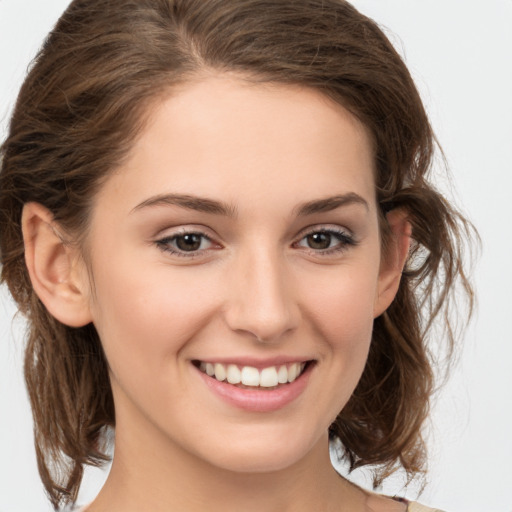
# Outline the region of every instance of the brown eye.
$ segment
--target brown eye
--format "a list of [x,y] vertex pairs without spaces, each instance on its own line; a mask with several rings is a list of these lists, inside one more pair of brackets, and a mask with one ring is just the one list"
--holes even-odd
[[158,247],[165,251],[178,256],[189,256],[191,257],[202,254],[210,249],[215,245],[207,235],[200,233],[189,232],[191,233],[186,233],[169,236],[157,241],[156,243]]
[[201,247],[203,236],[198,234],[186,234],[175,237],[175,244],[178,249],[186,252],[191,251],[198,251]]
[[327,249],[331,247],[332,237],[331,233],[320,232],[311,234],[306,237],[308,246],[313,249],[318,250],[323,250]]
[[297,247],[306,249],[313,251],[319,255],[329,255],[341,252],[345,250],[350,246],[356,245],[353,235],[344,230],[335,228],[322,228],[315,231],[311,231],[307,233],[294,245]]

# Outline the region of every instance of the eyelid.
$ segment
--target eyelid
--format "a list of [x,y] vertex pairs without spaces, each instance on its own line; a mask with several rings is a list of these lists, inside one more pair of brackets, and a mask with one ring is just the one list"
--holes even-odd
[[322,232],[327,233],[332,233],[349,238],[355,242],[355,236],[351,229],[335,224],[315,224],[307,227],[301,230],[297,236],[295,241],[298,241],[307,236],[311,234]]
[[[333,255],[337,255],[348,250],[350,246],[355,246],[359,243],[350,229],[338,225],[330,224],[316,224],[303,229],[298,235],[292,245],[316,256],[323,257]],[[325,233],[334,235],[338,238],[339,242],[336,246],[324,249],[315,249],[297,245],[306,237],[316,233]]]
[[[193,225],[181,225],[174,228],[170,228],[161,231],[162,235],[157,235],[154,239],[154,243],[163,251],[175,256],[191,259],[205,257],[213,250],[217,250],[223,248],[222,244],[216,241],[217,236],[213,236],[209,233],[209,229],[203,226]],[[315,224],[302,229],[297,236],[291,246],[300,249],[313,255],[322,257],[339,254],[358,244],[351,230],[345,227],[334,224]],[[325,249],[317,249],[298,245],[302,240],[315,233],[326,233],[332,235],[338,239],[338,243],[333,247],[329,247]],[[179,249],[171,245],[171,241],[186,235],[196,235],[201,237],[210,242],[211,246],[206,248],[189,251]]]
[[[163,230],[162,234],[156,236],[154,242],[161,250],[174,256],[182,257],[191,259],[207,255],[212,250],[217,250],[222,247],[208,231],[211,231],[204,227],[195,225],[186,226],[180,225],[179,227]],[[200,236],[211,243],[210,247],[193,251],[186,251],[175,248],[170,245],[170,242],[175,239],[187,235],[195,235]]]

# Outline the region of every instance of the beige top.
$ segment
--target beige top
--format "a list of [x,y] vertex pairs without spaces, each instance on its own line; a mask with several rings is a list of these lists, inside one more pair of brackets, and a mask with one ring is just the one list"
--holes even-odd
[[409,503],[407,511],[410,512],[444,512],[438,509],[434,509],[414,502],[410,502],[412,503]]

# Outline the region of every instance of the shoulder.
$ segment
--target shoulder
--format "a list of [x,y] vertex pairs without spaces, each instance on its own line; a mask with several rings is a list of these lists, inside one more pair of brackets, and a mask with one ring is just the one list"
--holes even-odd
[[443,512],[442,510],[425,506],[416,502],[412,502],[403,498],[385,496],[377,494],[369,493],[367,500],[367,509],[372,512]]

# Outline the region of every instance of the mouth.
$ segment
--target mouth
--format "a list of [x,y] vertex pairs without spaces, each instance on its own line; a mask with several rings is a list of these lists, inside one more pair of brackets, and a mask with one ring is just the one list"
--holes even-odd
[[229,364],[217,363],[196,360],[192,363],[204,374],[220,382],[225,382],[241,389],[273,390],[290,384],[297,380],[313,363],[313,361],[293,362],[274,366],[270,366],[258,369],[252,366],[241,366],[233,363]]

